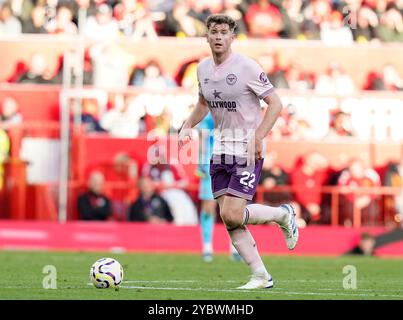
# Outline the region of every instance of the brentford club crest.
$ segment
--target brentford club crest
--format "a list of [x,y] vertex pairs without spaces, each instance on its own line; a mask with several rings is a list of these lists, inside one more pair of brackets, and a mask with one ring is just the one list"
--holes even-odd
[[229,74],[228,76],[227,74],[226,81],[228,85],[234,85],[236,83],[237,79],[236,75],[234,74]]

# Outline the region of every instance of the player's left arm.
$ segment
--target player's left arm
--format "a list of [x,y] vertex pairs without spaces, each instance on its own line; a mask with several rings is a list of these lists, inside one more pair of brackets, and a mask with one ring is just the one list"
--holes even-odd
[[268,96],[263,99],[268,106],[265,113],[263,120],[259,126],[256,130],[255,135],[255,158],[259,160],[263,158],[262,152],[263,148],[263,140],[267,135],[273,127],[281,112],[283,107],[280,98],[274,90]]

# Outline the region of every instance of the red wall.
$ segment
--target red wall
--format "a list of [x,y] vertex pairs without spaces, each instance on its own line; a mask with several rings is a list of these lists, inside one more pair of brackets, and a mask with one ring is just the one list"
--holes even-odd
[[[181,252],[200,253],[200,232],[198,226],[155,225],[138,223],[98,222],[70,222],[64,225],[53,222],[22,222],[0,221],[0,249],[16,249],[102,251],[121,250],[131,252]],[[347,252],[357,244],[360,236],[364,229],[356,229],[340,227],[311,226],[300,230],[300,240],[295,250],[291,252],[287,249],[282,233],[277,226],[249,226],[251,231],[258,245],[260,252],[264,254],[284,254],[336,256]],[[215,227],[214,240],[215,251],[221,253],[229,253],[229,238],[223,225],[218,223]],[[398,256],[403,257],[403,241],[398,241],[376,250],[376,254],[380,256]],[[381,227],[365,228],[375,236],[388,231],[386,228]]]
[[0,102],[6,97],[10,96],[16,100],[19,106],[21,114],[22,114],[24,121],[59,121],[59,98],[60,86],[50,85],[33,85],[29,84],[16,86],[4,84],[0,84]]

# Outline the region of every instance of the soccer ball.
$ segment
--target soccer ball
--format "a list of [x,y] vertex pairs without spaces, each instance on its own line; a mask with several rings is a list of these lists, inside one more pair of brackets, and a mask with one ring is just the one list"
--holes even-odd
[[98,260],[91,266],[90,273],[90,279],[94,286],[101,289],[106,288],[118,288],[123,279],[123,269],[121,265],[117,260],[110,258],[103,258]]

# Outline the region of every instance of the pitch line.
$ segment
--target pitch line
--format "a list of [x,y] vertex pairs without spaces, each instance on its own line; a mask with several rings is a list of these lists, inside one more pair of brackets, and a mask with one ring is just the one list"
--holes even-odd
[[[161,283],[159,284],[180,283],[199,283],[204,282],[227,283],[237,283],[241,284],[243,280],[208,280],[204,281],[198,280],[175,280],[169,279],[171,280],[126,280],[122,281],[122,285],[127,284],[133,283],[134,284],[154,284]],[[311,280],[313,281],[300,279],[298,280],[281,280],[276,282],[277,284],[301,282],[302,283],[307,283],[311,282],[316,283],[340,283],[341,286],[343,281],[339,280],[322,280],[324,281],[316,280]],[[347,289],[341,288],[317,288],[318,291],[344,291]],[[393,293],[399,292],[403,292],[403,290],[399,289],[377,289],[378,292],[395,292]],[[374,292],[374,289],[359,288],[358,291],[370,292]],[[286,289],[280,287],[280,288],[276,286],[276,289]],[[89,286],[92,283],[88,283]],[[360,282],[365,282],[364,280]]]
[[[204,280],[198,279],[200,280],[193,279],[181,280],[177,279],[173,280],[174,279],[162,280],[124,280],[123,283],[148,283],[146,282],[153,283],[170,283],[170,282],[174,283],[189,282],[189,283],[196,282],[203,282],[207,281],[212,282],[221,282],[232,283],[246,281],[249,279],[247,278],[243,279],[235,280],[225,280],[215,279],[217,280],[209,279]],[[294,280],[277,280],[276,283],[299,283],[297,282],[304,283],[341,283],[342,279],[338,280],[334,279],[335,280],[326,280],[304,279],[296,279]],[[403,283],[403,281],[393,280],[389,281],[382,281],[382,283],[392,283],[394,284],[399,283]],[[369,282],[375,282],[372,280],[359,280],[360,283]]]
[[200,280],[125,280],[121,283],[192,283],[201,282]]
[[293,295],[304,295],[321,296],[325,295],[328,296],[335,296],[342,297],[340,296],[349,297],[347,296],[355,297],[353,296],[362,297],[390,297],[403,298],[403,295],[389,295],[357,293],[350,293],[346,294],[338,293],[328,293],[306,292],[300,292],[288,291],[279,288],[263,290],[250,290],[228,289],[206,288],[189,288],[167,287],[159,287],[127,286],[120,286],[120,288],[125,289],[132,289],[151,290],[174,291],[183,291],[206,292],[220,292],[243,293],[253,293],[270,294],[274,295],[278,294]]

